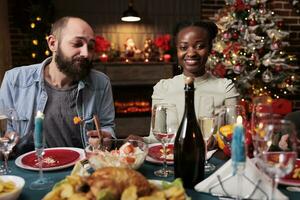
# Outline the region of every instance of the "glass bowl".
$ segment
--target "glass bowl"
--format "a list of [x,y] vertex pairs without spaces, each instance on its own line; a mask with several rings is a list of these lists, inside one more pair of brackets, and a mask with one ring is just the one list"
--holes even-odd
[[148,153],[148,146],[145,142],[138,140],[114,139],[106,139],[103,143],[100,148],[89,152],[88,152],[86,148],[86,154],[90,164],[94,170],[104,167],[122,167],[126,168],[137,169],[143,164]]

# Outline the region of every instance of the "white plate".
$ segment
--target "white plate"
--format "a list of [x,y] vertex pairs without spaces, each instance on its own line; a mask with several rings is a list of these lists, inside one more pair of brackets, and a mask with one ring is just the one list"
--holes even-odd
[[[75,163],[85,158],[85,153],[83,149],[70,147],[58,147],[54,148],[49,148],[45,149],[45,152],[50,151],[53,153],[53,152],[57,151],[57,152],[65,150],[72,151],[79,153],[79,157],[75,160],[73,160],[62,165],[56,166],[51,167],[43,168],[43,171],[50,171],[62,169],[75,165]],[[25,169],[37,171],[40,169],[37,167],[32,167],[32,166],[22,162],[22,160],[23,158],[35,153],[35,151],[31,151],[20,156],[15,160],[15,164],[19,167]]]
[[[146,161],[157,164],[161,164],[164,162],[161,160],[159,160],[152,157],[148,155],[146,157]],[[154,144],[149,144],[148,146],[149,150],[151,147],[157,146],[162,144],[160,143],[152,143]],[[174,161],[167,160],[167,164],[170,165],[174,164]]]

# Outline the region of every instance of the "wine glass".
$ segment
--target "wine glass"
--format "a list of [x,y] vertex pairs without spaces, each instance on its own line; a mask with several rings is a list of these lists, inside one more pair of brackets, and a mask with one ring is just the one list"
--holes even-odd
[[30,185],[30,189],[35,190],[41,190],[49,188],[53,185],[53,181],[50,179],[46,177],[44,177],[43,172],[43,166],[44,144],[43,124],[43,122],[44,116],[42,112],[38,111],[36,116],[35,119],[34,135],[33,133],[34,139],[34,143],[36,154],[38,160],[39,170],[39,178],[31,183]]
[[205,173],[209,173],[215,170],[216,166],[211,163],[208,162],[207,155],[208,150],[209,140],[214,133],[215,133],[217,126],[216,117],[214,111],[214,97],[212,96],[200,96],[199,102],[198,115],[198,123],[200,127],[203,137],[203,138],[206,143],[206,152],[205,169]]
[[253,99],[253,103],[251,117],[251,132],[253,141],[254,149],[254,154],[255,158],[259,153],[260,152],[262,152],[265,147],[260,145],[264,145],[264,143],[260,143],[257,137],[256,136],[260,133],[257,132],[265,121],[269,121],[274,118],[273,117],[272,100],[270,97],[266,96],[259,96],[261,97],[256,97]]
[[3,174],[7,174],[11,173],[11,170],[8,165],[8,161],[9,155],[12,151],[18,140],[20,132],[19,133],[20,122],[18,118],[17,113],[13,108],[8,108],[4,106],[3,101],[0,106],[0,135],[1,133],[0,142],[0,150],[2,154],[4,157],[4,165],[1,169],[1,173]]
[[297,156],[297,136],[295,128],[293,123],[287,120],[273,119],[265,120],[257,127],[257,133],[254,138],[259,145],[255,147],[257,147],[257,156],[258,166],[271,177],[272,181],[272,189],[270,195],[271,199],[274,199],[275,195],[275,189],[277,188],[277,184],[280,178],[288,174],[293,170]]
[[167,144],[170,143],[175,136],[176,135],[179,124],[178,123],[178,119],[176,105],[172,104],[155,104],[153,107],[152,111],[151,122],[151,130],[156,139],[161,142],[163,150],[163,167],[160,169],[154,172],[155,175],[161,177],[167,177],[170,175],[175,174],[173,170],[168,168],[167,165]]
[[201,117],[200,117],[198,121],[199,121],[200,128],[203,135],[203,138],[206,143],[206,153],[205,168],[205,172],[208,173],[209,173],[215,170],[215,168],[216,168],[214,164],[208,162],[207,156],[208,148],[208,144],[209,140],[215,131],[217,126],[216,119],[216,117],[214,116],[203,116]]
[[231,156],[231,146],[232,136],[235,122],[236,123],[237,123],[237,119],[240,115],[242,117],[242,121],[245,128],[246,127],[245,123],[247,122],[246,117],[246,113],[244,107],[240,105],[226,105],[222,107],[220,111],[219,110],[217,122],[218,123],[217,140],[219,144],[219,146],[223,151],[225,155],[230,156]]

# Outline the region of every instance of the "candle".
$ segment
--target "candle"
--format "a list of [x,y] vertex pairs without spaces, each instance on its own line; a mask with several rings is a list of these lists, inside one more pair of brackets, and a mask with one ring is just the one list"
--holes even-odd
[[170,62],[171,59],[171,55],[169,54],[164,54],[163,57],[165,62]]
[[103,62],[107,62],[108,60],[108,56],[104,53],[102,53],[100,57],[100,61]]
[[237,119],[237,123],[234,125],[232,142],[231,145],[231,153],[232,161],[233,165],[237,165],[239,163],[243,163],[246,161],[245,144],[245,136],[244,134],[245,130],[242,123],[243,121],[242,117],[238,115]]
[[37,113],[35,119],[34,136],[34,144],[36,149],[42,148],[43,146],[43,135],[42,133],[43,129],[43,125],[44,115],[41,111],[37,111]]

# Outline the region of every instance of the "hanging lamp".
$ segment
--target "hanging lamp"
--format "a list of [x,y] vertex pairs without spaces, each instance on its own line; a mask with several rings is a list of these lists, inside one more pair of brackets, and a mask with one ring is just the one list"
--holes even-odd
[[133,22],[140,21],[141,19],[138,14],[138,12],[133,9],[133,0],[129,0],[129,5],[127,10],[123,12],[123,16],[122,16],[121,20],[127,22]]

